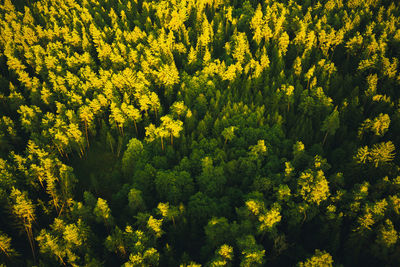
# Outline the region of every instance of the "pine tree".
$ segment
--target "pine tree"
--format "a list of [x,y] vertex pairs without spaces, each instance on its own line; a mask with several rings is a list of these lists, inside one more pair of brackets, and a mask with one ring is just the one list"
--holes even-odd
[[340,126],[339,113],[337,110],[337,108],[335,108],[333,112],[324,120],[322,125],[321,130],[326,132],[326,133],[323,140],[323,144],[325,144],[326,139],[328,135],[334,135],[336,131],[339,127]]
[[28,197],[26,192],[22,192],[17,189],[13,188],[10,195],[12,212],[21,225],[25,231],[27,235],[30,245],[32,252],[33,257],[35,257],[34,246],[33,234],[32,229],[32,225],[35,221],[36,218],[35,213],[35,207],[31,200]]
[[329,267],[333,266],[333,260],[331,255],[325,251],[321,251],[317,249],[316,248],[315,253],[312,257],[308,259],[304,262],[300,262],[298,265],[301,267],[306,267],[321,266],[325,266]]
[[183,129],[183,122],[179,120],[174,120],[168,115],[161,117],[162,124],[160,125],[161,129],[167,131],[169,134],[171,142],[171,145],[173,145],[173,137],[179,137],[180,135],[180,133]]
[[88,106],[84,106],[80,108],[78,113],[81,120],[82,121],[84,122],[86,139],[88,145],[89,147],[88,130],[88,126],[91,125],[94,118],[94,115],[90,107]]
[[8,257],[15,255],[16,252],[15,251],[12,247],[11,244],[11,238],[7,236],[7,235],[0,232],[0,249],[1,253],[3,253]]
[[93,211],[94,215],[96,216],[96,220],[100,222],[104,222],[106,226],[108,226],[112,225],[114,220],[111,214],[111,211],[108,205],[107,201],[101,198],[98,198],[97,201],[96,205]]
[[319,205],[323,201],[327,199],[330,195],[330,192],[328,182],[325,177],[323,170],[314,171],[308,170],[301,173],[298,182],[298,191],[305,201]]
[[394,144],[390,141],[386,142],[384,142],[374,145],[370,152],[369,151],[370,161],[374,163],[375,167],[377,167],[389,162],[393,161],[393,160],[395,156],[395,148]]
[[221,134],[222,134],[222,135],[225,139],[224,144],[226,144],[229,139],[229,141],[232,140],[235,136],[235,134],[234,133],[237,128],[236,126],[231,126],[229,127],[228,127],[223,130]]

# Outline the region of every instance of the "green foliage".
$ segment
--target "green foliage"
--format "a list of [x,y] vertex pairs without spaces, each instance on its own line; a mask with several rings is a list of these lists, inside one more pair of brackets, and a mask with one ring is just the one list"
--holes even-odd
[[67,262],[73,266],[85,261],[83,258],[81,253],[82,249],[89,240],[89,229],[81,219],[80,219],[75,223],[68,224],[60,219],[55,219],[51,226],[52,230],[42,229],[36,238],[41,252],[48,255],[63,264]]
[[388,219],[387,219],[384,224],[380,228],[379,233],[377,238],[377,242],[385,247],[389,248],[394,246],[395,245],[398,239],[398,234],[396,230],[395,230],[392,222]]
[[226,182],[226,178],[221,167],[214,167],[211,158],[207,157],[202,160],[202,171],[201,175],[197,177],[197,183],[199,187],[200,191],[204,192],[211,196],[218,195],[222,193],[224,189],[224,186]]
[[133,169],[141,167],[140,166],[141,160],[143,160],[144,155],[144,151],[142,143],[138,139],[134,138],[132,138],[129,142],[125,151],[122,158],[122,168],[123,172],[127,175],[131,174]]
[[184,171],[179,172],[177,171],[170,171],[166,172],[164,171],[158,171],[155,181],[155,186],[158,194],[161,200],[170,202],[174,204],[178,204],[179,202],[187,200],[192,194],[194,189],[193,180],[188,172]]
[[329,189],[328,182],[326,179],[322,170],[314,171],[308,170],[302,173],[301,172],[298,182],[298,191],[305,201],[319,205],[320,203],[328,198],[330,194]]
[[128,196],[128,204],[131,209],[135,211],[140,210],[145,210],[146,206],[142,196],[142,192],[140,190],[133,188],[129,191]]
[[366,130],[371,130],[377,136],[383,136],[388,130],[390,123],[390,117],[386,114],[381,114],[373,120],[367,119],[363,122],[359,130],[359,135],[363,135],[361,134]]
[[252,156],[256,158],[267,153],[267,148],[264,140],[258,140],[257,145],[251,146],[250,147],[250,153],[249,151],[250,156]]
[[35,207],[31,200],[27,197],[27,192],[22,192],[17,189],[13,188],[10,195],[12,212],[18,221],[25,230],[30,240],[32,237],[32,225],[35,221],[36,216],[35,213]]
[[230,232],[230,226],[227,219],[223,217],[219,218],[213,217],[208,223],[205,227],[205,234],[208,241],[212,247],[216,247],[228,240],[229,240]]
[[233,255],[234,255],[232,247],[226,244],[223,244],[220,248],[216,250],[215,255],[215,257],[210,264],[210,266],[216,267],[219,266],[230,266],[232,265]]
[[231,126],[226,128],[222,131],[221,135],[225,138],[225,145],[229,139],[229,141],[232,140],[235,136],[234,132],[238,128],[234,126]]
[[266,251],[261,249],[262,247],[256,243],[255,239],[252,235],[249,235],[242,237],[237,240],[238,246],[241,252],[241,257],[240,266],[246,267],[249,266],[261,266],[264,262],[265,252]]
[[147,234],[142,231],[138,230],[134,230],[131,226],[126,226],[125,231],[121,231],[117,226],[111,235],[106,238],[105,245],[109,251],[115,252],[119,252],[125,259],[129,254],[129,260],[125,262],[124,266],[157,266],[159,263],[160,254],[153,246],[152,248],[153,243]]
[[96,205],[93,211],[97,221],[99,222],[103,222],[107,224],[112,224],[113,218],[111,214],[111,211],[107,203],[107,201],[101,198],[98,198],[97,201]]
[[328,253],[324,251],[321,251],[317,249],[316,248],[315,253],[312,257],[308,259],[304,262],[300,262],[298,265],[298,266],[305,267],[324,266],[333,266],[333,263],[332,256]]
[[15,250],[12,248],[11,243],[11,238],[6,235],[7,234],[0,233],[0,249],[1,253],[7,256],[8,257],[13,256],[14,253],[15,255]]
[[339,128],[340,124],[339,117],[339,113],[335,107],[335,110],[324,120],[322,125],[321,130],[326,132],[326,135],[324,139],[323,143],[325,143],[326,136],[329,134],[330,135],[334,135],[337,129]]
[[392,161],[394,159],[395,155],[395,148],[392,142],[391,141],[387,142],[382,142],[378,144],[375,144],[371,150],[367,146],[359,148],[355,157],[356,161],[360,163],[364,163],[369,162],[373,163],[375,167],[377,167]]

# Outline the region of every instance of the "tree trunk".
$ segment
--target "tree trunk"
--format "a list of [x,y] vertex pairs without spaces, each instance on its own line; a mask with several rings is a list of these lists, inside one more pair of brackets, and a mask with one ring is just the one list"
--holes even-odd
[[323,140],[323,144],[322,144],[324,147],[324,144],[328,135],[328,131],[327,130]]
[[109,139],[110,146],[112,153],[113,155],[114,153],[114,152],[112,144],[111,139]]
[[138,135],[138,131],[136,121],[134,119],[134,124],[136,132],[137,136]]
[[87,127],[88,129],[87,125],[87,121],[85,119],[84,123],[85,121],[85,128],[86,138],[88,146],[89,147],[90,146],[88,138],[88,131]]
[[29,242],[31,249],[34,261],[35,262],[36,262],[36,258],[34,250],[34,246],[33,239],[32,231],[31,227],[25,224],[25,220],[24,222],[25,226],[25,231],[26,231]]

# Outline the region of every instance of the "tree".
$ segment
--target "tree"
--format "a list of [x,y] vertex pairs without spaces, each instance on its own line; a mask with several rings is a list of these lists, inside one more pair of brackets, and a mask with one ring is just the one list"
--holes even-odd
[[281,36],[278,41],[279,51],[279,53],[285,55],[287,51],[287,49],[289,45],[289,36],[285,31]]
[[129,224],[125,229],[125,231],[122,231],[117,227],[113,230],[111,234],[106,238],[105,245],[109,251],[114,252],[119,252],[123,255],[125,260],[125,255],[129,254],[129,260],[122,266],[127,266],[131,267],[136,266],[157,266],[159,262],[160,255],[158,251],[154,248],[155,243],[153,238],[146,233],[140,230],[134,230]]
[[329,189],[328,182],[325,177],[322,170],[315,171],[307,170],[301,173],[298,182],[298,191],[305,201],[319,205],[320,203],[328,198],[330,194]]
[[206,157],[201,160],[202,164],[202,171],[201,175],[197,179],[197,183],[200,190],[210,196],[217,196],[224,192],[224,187],[227,181],[227,179],[224,174],[222,167],[214,167],[212,159],[210,157]]
[[152,103],[151,102],[150,98],[146,95],[141,95],[139,98],[140,111],[145,111],[146,116],[148,116],[148,111],[150,108]]
[[220,249],[216,249],[214,258],[211,262],[210,266],[214,267],[221,266],[232,266],[233,256],[234,256],[233,249],[232,247],[226,244],[223,244],[223,245],[218,248]]
[[280,209],[281,209],[280,205],[276,203],[272,207],[272,208],[259,216],[258,219],[260,223],[259,227],[258,227],[260,232],[267,232],[272,231],[273,227],[278,223],[280,222],[282,217],[280,213]]
[[111,226],[109,225],[113,224],[113,218],[111,214],[111,211],[107,203],[107,201],[101,198],[98,198],[97,201],[95,208],[93,210],[94,215],[96,216],[96,220],[99,222],[104,222],[106,226]]
[[333,266],[333,261],[332,256],[328,253],[324,251],[321,251],[317,249],[316,248],[315,253],[312,257],[308,259],[304,262],[299,262],[298,265],[300,267],[308,267],[325,266],[329,267]]
[[280,213],[281,208],[278,203],[274,203],[271,207],[271,209],[266,209],[265,205],[262,200],[256,199],[251,199],[245,202],[246,207],[246,211],[255,219],[258,231],[258,232],[263,234],[267,232],[273,232],[276,224],[280,222],[282,217]]
[[160,70],[157,74],[157,78],[160,85],[164,85],[166,88],[170,88],[175,84],[179,82],[179,72],[174,63],[170,65],[169,64],[165,64],[161,66]]
[[[173,137],[179,137],[180,135],[180,133],[183,129],[183,122],[179,120],[174,120],[168,115],[161,117],[161,119],[162,123],[160,127],[161,127],[162,131],[165,130],[169,133],[171,142],[171,145],[173,145]],[[161,137],[161,132],[160,135]]]
[[307,90],[309,89],[310,83],[311,78],[314,77],[315,67],[315,65],[313,65],[307,72],[304,76],[307,81]]
[[85,130],[86,140],[89,147],[88,132],[88,125],[91,125],[94,118],[94,115],[90,107],[88,106],[82,106],[79,110],[78,115],[79,113],[80,120],[84,122],[85,128]]
[[388,131],[390,123],[390,118],[388,114],[384,114],[380,113],[372,122],[370,119],[366,119],[363,123],[360,130],[362,134],[363,129],[364,130],[369,129],[374,132],[375,136],[382,136]]
[[223,217],[213,217],[204,228],[205,233],[207,240],[211,246],[211,247],[215,248],[226,242],[230,240],[231,229],[229,223],[227,219]]
[[183,101],[177,101],[172,104],[171,109],[172,113],[176,115],[179,120],[180,118],[180,116],[187,114],[190,110],[186,107]]
[[241,32],[234,36],[234,49],[232,52],[232,57],[236,60],[239,65],[243,64],[247,58],[251,57],[251,54],[248,41],[245,33]]
[[122,159],[122,169],[126,175],[131,174],[133,170],[139,166],[143,159],[144,154],[144,150],[143,145],[138,139],[134,138],[132,138],[127,145],[127,148],[124,153]]
[[148,218],[147,225],[148,229],[158,238],[161,237],[164,232],[163,232],[161,228],[163,220],[164,219],[158,219],[154,218],[152,215]]
[[294,60],[293,64],[293,66],[294,74],[299,77],[302,72],[302,62],[300,57],[298,57]]
[[158,171],[155,181],[155,186],[158,194],[161,200],[165,200],[169,202],[174,204],[178,204],[179,202],[187,200],[192,194],[194,189],[193,180],[189,173],[185,171]]
[[10,118],[6,116],[4,116],[0,118],[0,148],[1,146],[0,153],[4,152],[4,154],[12,149],[12,144],[17,143],[19,138],[17,134],[17,133],[14,121]]
[[23,128],[27,131],[29,131],[33,132],[38,129],[40,118],[41,113],[42,113],[39,107],[35,106],[31,106],[21,105],[18,110],[18,112],[20,115],[21,124]]
[[378,77],[377,74],[371,74],[367,76],[368,89],[365,92],[365,93],[367,96],[372,97],[376,95],[377,85],[378,81]]
[[88,252],[87,248],[90,234],[88,226],[80,219],[73,223],[69,223],[57,217],[51,225],[51,230],[46,229],[42,229],[36,239],[38,242],[40,250],[43,254],[49,254],[51,257],[56,259],[64,265],[68,264],[73,265],[78,265],[84,263],[88,259],[83,260],[82,254]]
[[250,146],[249,149],[250,150],[249,154],[254,157],[256,158],[260,156],[261,155],[265,155],[267,152],[267,148],[264,140],[258,140],[257,145]]
[[12,212],[26,232],[30,245],[32,252],[33,257],[35,257],[33,236],[32,227],[33,222],[35,222],[35,207],[31,200],[28,197],[26,192],[22,192],[18,189],[12,188],[10,196],[12,207],[11,205]]
[[279,93],[283,95],[287,103],[287,112],[289,112],[290,104],[294,102],[294,87],[291,85],[284,85],[279,89],[277,91],[278,95]]
[[156,119],[157,119],[159,108],[160,110],[160,102],[159,98],[157,94],[153,92],[151,92],[150,97],[150,102],[152,107],[155,114]]
[[187,209],[188,211],[188,215],[190,219],[196,226],[201,227],[205,225],[212,216],[218,216],[218,208],[217,204],[214,199],[201,192],[198,192],[190,196]]
[[66,265],[64,258],[66,257],[67,253],[66,249],[65,248],[61,242],[60,238],[57,237],[48,232],[46,229],[42,229],[40,233],[36,238],[38,242],[40,249],[43,253],[48,253],[55,256],[63,265]]
[[130,208],[134,211],[140,211],[145,210],[146,206],[142,196],[142,192],[140,190],[133,188],[129,190],[128,197],[128,204]]
[[6,161],[4,159],[0,158],[0,187],[1,197],[6,197],[2,195],[4,193],[2,191],[4,190],[5,195],[6,193],[6,191],[11,190],[14,185],[15,187],[16,182],[15,178],[13,176],[12,170],[12,166]]
[[328,135],[334,135],[336,131],[339,127],[340,126],[339,113],[337,110],[337,108],[335,108],[333,112],[323,121],[322,125],[321,130],[326,132],[326,133],[323,140],[323,146],[325,142]]
[[111,252],[117,253],[120,252],[123,257],[126,257],[127,249],[125,242],[126,237],[125,233],[119,229],[116,225],[115,228],[112,232],[111,235],[107,236],[106,240],[105,241],[105,247]]
[[153,140],[157,137],[157,133],[156,128],[154,124],[150,124],[149,126],[145,127],[145,132],[146,130],[145,136],[146,134],[146,139],[150,142],[155,141]]
[[222,131],[221,135],[222,133],[222,135],[225,139],[224,143],[226,146],[226,144],[228,140],[231,141],[235,136],[234,132],[238,129],[236,126],[231,126],[226,128]]
[[1,253],[5,254],[8,257],[12,256],[16,253],[15,251],[11,246],[11,238],[1,232],[0,233],[0,249]]
[[133,107],[135,106],[131,105],[127,105],[126,103],[122,103],[121,105],[121,109],[122,111],[129,120],[134,122],[136,133],[138,136],[137,121],[138,123],[141,119],[141,115],[139,110]]
[[176,125],[175,122],[169,116],[165,116],[160,119],[164,122],[160,125],[160,126],[156,128],[154,124],[150,124],[146,129],[145,127],[147,140],[151,142],[155,140],[156,138],[160,138],[161,143],[162,147],[162,150],[164,150],[164,144],[163,140],[169,136],[170,136],[171,140],[171,145],[173,141],[173,136],[179,136],[179,129],[182,129],[182,125],[178,123]]
[[393,222],[388,219],[386,219],[386,220],[382,226],[380,227],[379,232],[377,239],[377,242],[388,248],[393,247],[396,243],[398,239],[398,234],[394,227]]
[[383,165],[387,164],[389,162],[393,161],[393,160],[395,156],[395,148],[394,144],[390,141],[386,142],[382,142],[378,144],[375,144],[372,149],[368,148],[368,146],[365,146],[358,149],[357,153],[354,158],[358,163],[362,163],[364,164],[369,163],[373,163],[375,167],[376,168]]
[[175,228],[176,225],[175,222],[179,215],[182,215],[183,207],[181,204],[179,208],[175,206],[170,206],[168,202],[166,203],[159,203],[157,207],[165,221],[172,221],[172,222]]
[[394,144],[390,141],[386,142],[382,142],[373,146],[369,153],[370,157],[370,161],[374,163],[375,167],[377,167],[389,162],[393,161],[393,160],[395,156],[395,148]]
[[162,149],[163,151],[164,149],[164,145],[163,140],[168,137],[169,133],[167,129],[161,125],[162,126],[157,127],[155,132],[157,137],[159,137],[161,141]]
[[123,136],[123,128],[126,121],[125,117],[121,110],[117,106],[114,102],[112,103],[111,104],[111,114],[109,118],[110,118],[110,123],[115,125]]
[[157,266],[159,262],[160,255],[159,254],[155,248],[150,248],[146,250],[145,249],[144,253],[130,254],[129,258],[129,262],[127,262],[123,265],[124,267],[145,266]]
[[265,251],[266,250],[262,249],[262,246],[257,244],[255,239],[254,236],[250,235],[246,235],[237,239],[237,245],[239,249],[241,252],[241,259],[240,266],[243,267],[258,266],[262,266],[264,262],[265,252]]

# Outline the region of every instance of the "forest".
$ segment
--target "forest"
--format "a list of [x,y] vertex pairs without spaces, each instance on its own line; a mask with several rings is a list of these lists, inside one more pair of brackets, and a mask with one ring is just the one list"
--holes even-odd
[[392,0],[28,0],[0,0],[0,266],[177,266],[181,267],[254,266],[400,266],[400,157],[396,150],[400,150],[400,2]]

